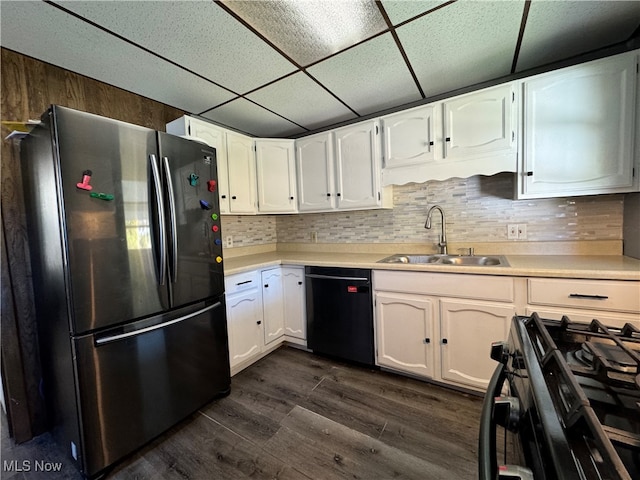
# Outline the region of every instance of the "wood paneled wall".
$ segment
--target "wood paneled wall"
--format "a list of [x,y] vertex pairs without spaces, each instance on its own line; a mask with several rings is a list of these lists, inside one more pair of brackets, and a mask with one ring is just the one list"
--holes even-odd
[[[1,246],[2,250],[1,277],[1,330],[2,374],[10,431],[17,443],[28,440],[46,429],[45,407],[39,393],[40,370],[35,323],[35,314],[32,285],[26,219],[29,212],[25,212],[22,189],[18,141],[3,140],[1,164],[1,211],[2,229]],[[52,103],[164,131],[165,124],[183,115],[183,111],[2,48],[1,53],[1,120],[24,121],[38,118]],[[3,139],[9,132],[3,128],[2,133]]]

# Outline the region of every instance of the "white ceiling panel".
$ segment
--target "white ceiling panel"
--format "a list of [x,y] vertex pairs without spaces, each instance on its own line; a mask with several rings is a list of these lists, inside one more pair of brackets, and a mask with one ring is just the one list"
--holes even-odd
[[202,114],[202,117],[212,120],[223,125],[227,125],[253,136],[258,137],[284,137],[302,134],[305,130],[294,124],[245,99],[241,98]]
[[224,4],[242,18],[300,65],[308,65],[340,51],[385,30],[387,26],[374,0],[352,0],[335,2],[324,0],[257,0],[223,0]]
[[[455,0],[222,0],[50,0],[0,0],[1,46],[192,113],[206,112],[203,116],[227,127],[262,137],[300,135],[406,105],[511,75],[526,2],[530,6],[516,65],[519,72],[615,45],[609,53],[640,46],[640,0]],[[311,15],[301,7],[314,7]],[[391,25],[385,23],[382,7]],[[278,52],[285,51],[292,61]]]
[[548,1],[534,0],[531,4],[516,70],[522,71],[627,40],[640,23],[640,1]]
[[356,118],[356,115],[304,73],[298,73],[260,89],[246,97],[272,110],[277,111],[284,116],[309,129],[317,129],[324,126]]
[[316,78],[359,114],[364,115],[421,99],[421,95],[390,33],[387,33],[337,55],[309,68],[308,72]]
[[440,5],[444,4],[448,0],[424,0],[420,1],[412,0],[383,0],[382,4],[388,15],[393,25],[397,25],[402,22],[428,11]]
[[431,13],[397,29],[397,33],[427,97],[433,96],[509,74],[511,69],[525,1],[519,0],[507,1],[457,2]]
[[2,46],[66,69],[104,82],[190,112],[201,111],[203,105],[214,106],[233,98],[233,94],[181,69],[61,11],[47,3],[30,1],[10,2],[3,1],[1,8],[1,34]]
[[245,93],[295,70],[295,66],[211,0],[181,1],[62,1],[58,3],[68,9],[144,47],[237,93]]

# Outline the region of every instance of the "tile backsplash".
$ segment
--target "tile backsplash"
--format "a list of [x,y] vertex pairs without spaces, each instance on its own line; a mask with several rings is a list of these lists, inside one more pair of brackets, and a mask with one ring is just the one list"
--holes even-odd
[[311,242],[311,232],[317,232],[317,242],[322,243],[404,243],[437,242],[440,226],[439,213],[434,212],[432,230],[425,230],[424,225],[429,207],[438,204],[445,210],[448,242],[486,242],[507,241],[507,224],[527,224],[527,242],[541,241],[622,240],[624,195],[607,195],[527,200],[513,200],[513,174],[505,173],[489,177],[477,176],[464,179],[453,179],[394,187],[394,209],[384,210],[269,216],[223,216],[223,236],[234,235],[234,246],[246,246],[277,242]]

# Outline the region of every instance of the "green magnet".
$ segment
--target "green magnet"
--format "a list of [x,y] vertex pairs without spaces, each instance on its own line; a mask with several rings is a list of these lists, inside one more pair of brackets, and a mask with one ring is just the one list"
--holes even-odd
[[198,184],[198,182],[199,176],[194,173],[191,173],[188,178],[189,180],[190,186],[197,186]]
[[110,201],[114,199],[114,195],[110,194],[102,193],[90,193],[90,197],[95,198],[97,198],[103,200]]

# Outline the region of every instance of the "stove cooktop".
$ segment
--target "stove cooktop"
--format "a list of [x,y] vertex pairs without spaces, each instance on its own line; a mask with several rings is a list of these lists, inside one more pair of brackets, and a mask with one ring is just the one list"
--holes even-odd
[[565,438],[578,471],[582,471],[583,478],[606,478],[615,479],[640,478],[640,329],[630,324],[617,328],[607,327],[597,320],[587,323],[572,322],[567,316],[560,321],[544,320],[535,314],[530,317],[519,317],[523,324],[540,368]]

